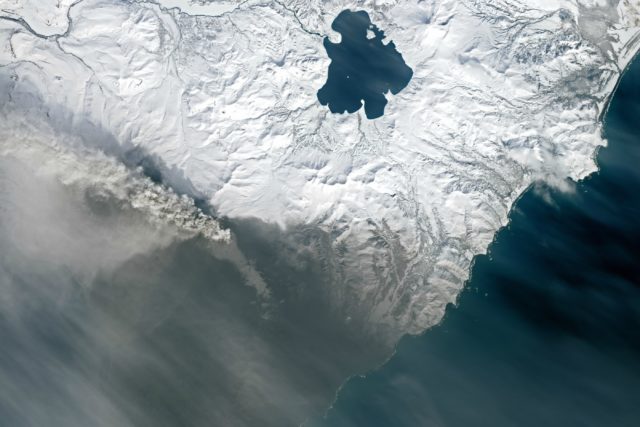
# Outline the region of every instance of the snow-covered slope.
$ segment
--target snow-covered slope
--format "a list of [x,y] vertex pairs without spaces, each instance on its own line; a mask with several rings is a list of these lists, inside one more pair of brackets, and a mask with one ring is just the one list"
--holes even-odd
[[[276,224],[284,230],[317,227],[331,237],[329,245],[304,247],[326,261],[328,275],[336,280],[329,291],[337,310],[347,323],[355,319],[371,332],[383,332],[392,340],[402,333],[417,333],[439,321],[447,303],[453,302],[466,279],[473,256],[484,252],[518,195],[538,178],[562,184],[564,177],[580,179],[596,169],[592,156],[603,143],[600,119],[619,76],[639,45],[639,1],[556,0],[424,1],[251,0],[234,2],[146,1],[91,0],[39,2],[0,0],[0,73],[32,91],[32,98],[13,99],[9,90],[6,108],[38,114],[60,131],[87,133],[89,128],[105,129],[115,140],[84,138],[125,163],[150,162],[174,191],[207,201],[218,216]],[[329,26],[337,14],[344,9],[365,9],[402,54],[415,76],[406,88],[389,102],[384,116],[370,122],[362,113],[335,116],[317,102],[316,92],[324,83],[329,62],[321,43],[324,35],[338,39]],[[289,241],[293,249],[303,241]]]

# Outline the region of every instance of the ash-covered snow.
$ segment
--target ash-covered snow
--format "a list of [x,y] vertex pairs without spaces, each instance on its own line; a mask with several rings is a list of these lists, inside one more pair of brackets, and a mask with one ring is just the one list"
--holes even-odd
[[[253,0],[229,2],[80,0],[74,1],[0,0],[0,74],[17,83],[2,94],[5,118],[8,111],[27,111],[45,120],[54,131],[82,134],[89,124],[115,136],[115,142],[96,140],[90,145],[125,163],[148,160],[175,192],[207,201],[216,215],[234,220],[249,219],[279,226],[287,237],[287,230],[316,229],[331,237],[327,244],[305,246],[326,263],[332,303],[346,322],[393,343],[402,333],[417,333],[440,321],[447,303],[454,302],[468,274],[472,257],[485,251],[497,229],[505,225],[510,207],[522,191],[539,178],[561,184],[566,176],[578,180],[595,170],[594,153],[603,143],[600,119],[621,72],[637,50],[640,41],[638,1],[534,0],[395,1]],[[340,11],[364,9],[394,43],[415,74],[408,86],[389,103],[383,117],[369,122],[363,114],[334,115],[318,103],[316,93],[325,81],[329,61],[322,45],[324,35],[337,42],[329,26]],[[13,97],[12,87],[30,87],[31,96]],[[298,240],[283,242],[295,249]],[[298,232],[285,239],[303,239]]]

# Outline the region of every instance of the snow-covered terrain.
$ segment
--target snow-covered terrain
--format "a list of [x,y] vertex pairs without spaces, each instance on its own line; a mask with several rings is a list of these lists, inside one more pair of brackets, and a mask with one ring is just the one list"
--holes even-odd
[[[485,251],[497,229],[504,225],[513,202],[534,180],[543,179],[563,185],[565,177],[580,179],[595,170],[594,153],[603,141],[600,120],[617,80],[639,45],[639,1],[589,0],[394,1],[254,0],[217,2],[88,0],[62,1],[0,0],[0,73],[3,78],[3,121],[12,113],[44,121],[53,132],[77,135],[89,146],[129,166],[148,164],[174,192],[207,202],[216,215],[234,220],[247,219],[280,227],[282,243],[292,248],[290,263],[295,265],[297,252],[311,253],[325,262],[332,303],[345,321],[393,342],[403,333],[417,333],[440,321],[447,303],[454,302],[468,274],[472,257]],[[402,54],[415,76],[406,88],[391,99],[382,118],[367,121],[362,111],[351,115],[334,115],[317,102],[316,92],[324,83],[329,62],[322,45],[322,37],[339,38],[330,28],[333,18],[343,9],[366,10]],[[305,234],[288,230],[319,230],[330,238],[323,243],[305,241]],[[90,169],[60,172],[91,174]]]

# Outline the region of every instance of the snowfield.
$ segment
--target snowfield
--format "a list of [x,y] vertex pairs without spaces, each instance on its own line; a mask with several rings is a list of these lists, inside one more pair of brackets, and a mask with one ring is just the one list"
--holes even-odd
[[[276,225],[294,253],[286,255],[294,266],[298,250],[325,261],[331,301],[345,323],[394,343],[404,333],[418,333],[438,322],[464,285],[474,256],[485,252],[496,231],[506,224],[508,212],[519,195],[537,179],[568,186],[564,178],[580,179],[596,170],[593,153],[606,142],[601,135],[601,118],[618,79],[640,45],[640,1],[535,0],[385,1],[255,0],[214,2],[89,0],[63,1],[0,0],[0,71],[3,121],[13,113],[46,122],[52,133],[77,135],[83,149],[97,150],[129,167],[145,165],[161,176],[162,183],[172,191],[206,203],[217,217]],[[321,42],[325,35],[335,42],[339,36],[330,30],[331,21],[344,9],[364,10],[395,45],[415,74],[406,89],[390,98],[383,117],[368,121],[362,112],[337,116],[318,103],[315,92],[325,83],[329,61]],[[329,239],[308,242],[302,230],[320,230]],[[0,136],[12,132],[4,122]]]

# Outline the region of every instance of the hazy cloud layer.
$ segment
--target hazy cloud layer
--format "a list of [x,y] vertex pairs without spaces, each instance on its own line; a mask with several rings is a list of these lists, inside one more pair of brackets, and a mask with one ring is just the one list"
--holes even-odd
[[390,349],[361,334],[362,317],[347,324],[328,296],[329,282],[340,279],[327,267],[327,237],[317,229],[283,230],[252,221],[230,224],[233,234],[194,206],[193,201],[149,180],[141,171],[128,168],[90,143],[90,134],[66,133],[47,121],[30,114],[15,114],[5,109],[0,124],[0,335],[0,418],[12,426],[173,426],[177,425],[278,426],[295,425],[326,407],[340,383],[350,375],[381,363]]

